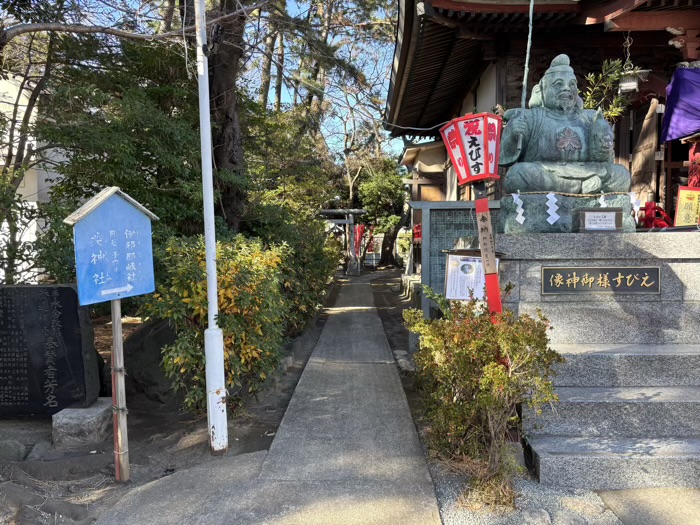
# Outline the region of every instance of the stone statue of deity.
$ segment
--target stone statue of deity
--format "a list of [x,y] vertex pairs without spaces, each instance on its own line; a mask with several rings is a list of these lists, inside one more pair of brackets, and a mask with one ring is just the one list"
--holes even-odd
[[613,162],[613,131],[600,110],[582,109],[583,104],[578,92],[577,81],[568,56],[563,53],[554,59],[542,78],[533,90],[528,109],[513,109],[506,111],[503,118],[506,122],[501,141],[500,164],[509,168],[504,180],[504,191],[508,193],[525,192],[553,192],[567,194],[592,194],[629,192],[631,184],[630,172],[625,168]]

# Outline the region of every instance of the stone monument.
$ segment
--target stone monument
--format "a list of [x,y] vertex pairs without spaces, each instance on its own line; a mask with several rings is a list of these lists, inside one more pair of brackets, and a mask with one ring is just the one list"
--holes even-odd
[[35,415],[51,415],[65,408],[84,408],[92,405],[99,395],[100,385],[98,358],[93,342],[93,332],[87,308],[79,306],[76,290],[72,285],[20,285],[0,287],[0,417]]
[[613,131],[600,110],[583,109],[575,75],[568,56],[563,53],[554,59],[542,78],[533,90],[528,109],[509,109],[502,118],[507,122],[501,140],[500,165],[508,168],[503,185],[505,195],[501,200],[501,226],[504,233],[572,232],[572,216],[577,209],[604,207],[622,208],[624,231],[635,231],[630,195],[631,177],[627,169],[613,162]]

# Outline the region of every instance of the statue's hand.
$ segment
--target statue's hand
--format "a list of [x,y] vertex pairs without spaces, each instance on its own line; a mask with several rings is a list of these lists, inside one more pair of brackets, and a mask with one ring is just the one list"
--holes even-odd
[[601,178],[597,176],[594,176],[590,178],[583,181],[581,189],[582,193],[586,194],[597,193],[601,190],[602,186],[602,182]]
[[508,127],[510,131],[513,136],[518,137],[516,136],[524,137],[528,135],[528,125],[526,119],[522,118],[516,118],[508,123]]

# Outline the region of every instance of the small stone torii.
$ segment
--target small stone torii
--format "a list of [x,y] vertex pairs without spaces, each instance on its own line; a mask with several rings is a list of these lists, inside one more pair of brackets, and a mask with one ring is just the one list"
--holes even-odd
[[[355,241],[354,224],[354,218],[358,215],[363,215],[368,212],[363,209],[326,209],[320,211],[320,215],[335,224],[349,226],[348,245],[348,255],[349,255],[346,275],[360,275],[361,271],[359,261],[356,256],[354,248]],[[331,217],[341,216],[345,219],[335,219]]]

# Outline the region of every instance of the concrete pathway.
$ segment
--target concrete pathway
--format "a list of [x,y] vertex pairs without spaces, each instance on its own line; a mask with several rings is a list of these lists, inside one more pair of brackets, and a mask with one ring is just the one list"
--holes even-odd
[[98,524],[145,524],[316,525],[437,525],[441,523],[434,489],[393,358],[374,304],[369,275],[343,280],[336,304],[328,310],[329,318],[300,380],[269,451],[224,458],[167,477],[135,489],[99,520]]
[[651,488],[598,492],[605,503],[617,516],[624,525],[700,525],[700,490],[687,488]]

